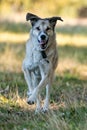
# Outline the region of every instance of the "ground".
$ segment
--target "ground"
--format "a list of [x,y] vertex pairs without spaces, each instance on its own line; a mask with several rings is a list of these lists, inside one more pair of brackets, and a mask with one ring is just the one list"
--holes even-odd
[[[10,21],[1,21],[0,24],[0,130],[83,130],[81,129],[86,130],[87,128],[87,25],[85,24],[73,24],[69,25],[65,24],[57,26],[56,30],[57,34],[58,49],[59,57],[59,63],[55,73],[55,78],[52,86],[51,95],[50,106],[50,110],[48,113],[44,114],[39,114],[35,115],[34,111],[35,107],[35,105],[28,105],[26,102],[26,97],[27,87],[21,68],[22,61],[25,55],[25,43],[28,38],[30,26],[28,24],[24,23],[19,23]],[[44,96],[45,90],[43,90],[42,95],[43,98]]]

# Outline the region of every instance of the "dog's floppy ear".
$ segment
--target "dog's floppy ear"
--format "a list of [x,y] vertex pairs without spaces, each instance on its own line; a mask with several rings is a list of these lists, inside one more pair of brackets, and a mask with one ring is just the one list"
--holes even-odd
[[63,22],[63,19],[60,17],[50,17],[52,18],[48,18],[48,19],[50,23],[52,27],[53,25],[53,29],[55,27],[57,20],[59,20]]
[[27,21],[30,20],[32,26],[34,26],[34,25],[40,18],[37,16],[31,13],[27,13],[26,15],[26,19]]

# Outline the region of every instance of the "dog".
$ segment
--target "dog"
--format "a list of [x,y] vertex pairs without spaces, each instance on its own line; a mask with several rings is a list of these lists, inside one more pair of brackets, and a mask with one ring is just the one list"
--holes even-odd
[[[50,92],[50,88],[52,84],[55,70],[57,66],[58,62],[58,56],[56,40],[55,28],[57,21],[58,20],[63,21],[61,17],[57,17],[43,18],[43,19],[39,17],[38,16],[31,13],[27,13],[26,16],[26,20],[31,22],[32,27],[30,31],[30,37],[27,42],[26,45],[26,53],[25,57],[23,61],[22,68],[26,82],[28,86],[28,91],[27,93],[28,97],[27,101],[30,105],[35,103],[36,101],[36,112],[40,112],[41,111],[46,112],[49,110]],[[42,90],[45,86],[46,88],[46,96],[43,107],[41,107],[40,94]]]

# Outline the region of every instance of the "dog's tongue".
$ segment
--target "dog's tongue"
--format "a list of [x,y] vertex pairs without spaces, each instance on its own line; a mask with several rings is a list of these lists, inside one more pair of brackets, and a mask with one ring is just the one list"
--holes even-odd
[[41,45],[46,44],[46,41],[44,40],[38,40],[39,44]]
[[46,41],[42,40],[43,41],[39,41],[41,48],[44,49],[46,48]]
[[40,44],[44,45],[46,42],[45,41],[41,41]]

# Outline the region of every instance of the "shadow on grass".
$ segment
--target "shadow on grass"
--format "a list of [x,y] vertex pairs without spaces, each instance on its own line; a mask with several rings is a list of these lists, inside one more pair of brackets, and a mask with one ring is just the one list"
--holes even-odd
[[29,24],[23,23],[18,23],[6,21],[2,21],[4,22],[0,22],[0,32],[4,32],[2,31],[6,32],[5,31],[17,33],[24,33],[29,32],[30,26]]
[[69,26],[71,25],[64,25],[66,26],[57,27],[57,29],[56,29],[58,33],[70,35],[72,36],[73,35],[80,35],[87,36],[87,26],[77,25],[71,26],[73,25]]
[[[28,33],[31,27],[30,28],[30,24],[26,23],[26,20],[25,23],[18,23],[6,21],[2,21],[4,22],[0,22],[0,32],[5,31],[19,33]],[[87,26],[76,25],[76,26],[65,25],[65,26],[56,27],[57,32],[60,33],[70,35],[77,35],[75,34],[83,35],[87,35]]]

